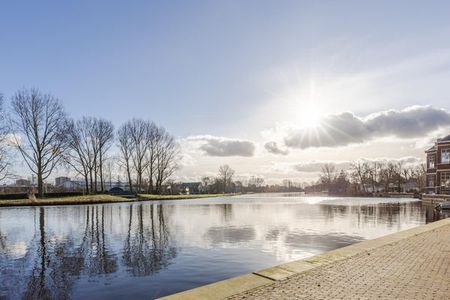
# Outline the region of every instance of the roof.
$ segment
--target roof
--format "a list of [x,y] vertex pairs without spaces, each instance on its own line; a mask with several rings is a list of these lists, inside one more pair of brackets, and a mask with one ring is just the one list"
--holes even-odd
[[439,142],[437,143],[442,142],[450,142],[450,135],[447,135],[446,137],[438,139],[437,141]]
[[428,153],[426,152],[431,152],[436,151],[436,148],[433,144],[433,146],[424,152]]

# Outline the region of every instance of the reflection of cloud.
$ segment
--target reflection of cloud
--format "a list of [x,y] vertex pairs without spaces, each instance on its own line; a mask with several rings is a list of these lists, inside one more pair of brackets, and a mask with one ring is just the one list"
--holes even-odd
[[214,245],[225,243],[238,243],[247,242],[255,239],[256,234],[254,228],[250,227],[210,227],[206,233],[206,238]]
[[207,135],[201,136],[192,136],[185,139],[192,143],[197,144],[198,149],[199,149],[205,154],[209,156],[227,157],[230,156],[240,156],[249,157],[254,156],[255,150],[256,148],[254,143],[246,140],[232,139],[222,137],[218,137]]
[[351,113],[347,112],[327,116],[323,117],[319,126],[315,128],[283,128],[284,130],[278,134],[282,139],[286,147],[304,149],[314,147],[334,147],[366,142],[377,138],[388,137],[394,137],[406,139],[425,136],[437,130],[450,127],[450,112],[443,109],[439,109],[429,106],[412,106],[401,110],[391,110],[375,113],[370,115],[365,118],[361,118]]
[[24,257],[27,253],[28,248],[27,247],[26,242],[22,241],[13,242],[10,241],[6,243],[5,248],[0,248],[0,254],[5,255],[11,258],[18,259]]

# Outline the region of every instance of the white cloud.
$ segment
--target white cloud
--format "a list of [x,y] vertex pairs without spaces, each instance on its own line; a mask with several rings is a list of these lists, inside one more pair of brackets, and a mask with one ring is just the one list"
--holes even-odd
[[264,148],[270,153],[278,155],[285,155],[289,154],[289,151],[286,149],[281,149],[277,143],[277,142],[272,141],[264,144]]
[[217,137],[208,135],[204,135],[200,136],[192,136],[187,138],[186,140],[191,143],[194,143],[196,148],[202,151],[202,153],[208,156],[223,157],[235,156],[250,157],[254,156],[256,148],[254,143],[250,141],[237,139],[233,139],[221,137]]
[[319,126],[315,128],[300,128],[281,126],[277,127],[271,134],[283,142],[286,147],[300,149],[304,149],[318,147],[336,147],[362,143],[381,138],[392,137],[401,139],[422,138],[434,132],[444,129],[450,129],[450,112],[443,109],[438,109],[431,106],[412,106],[401,110],[391,110],[374,113],[364,118],[359,117],[349,112],[337,114],[328,115],[322,118]]

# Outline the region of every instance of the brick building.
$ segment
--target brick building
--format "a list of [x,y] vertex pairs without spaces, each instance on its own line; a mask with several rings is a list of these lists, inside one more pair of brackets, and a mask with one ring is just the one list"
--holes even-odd
[[427,159],[427,193],[450,194],[450,135],[446,136],[446,137],[439,139],[435,142],[435,145],[426,151]]

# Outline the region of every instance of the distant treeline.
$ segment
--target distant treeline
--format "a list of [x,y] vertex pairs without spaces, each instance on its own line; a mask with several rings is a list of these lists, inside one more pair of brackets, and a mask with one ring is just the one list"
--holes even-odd
[[405,192],[422,192],[426,185],[426,169],[425,164],[413,166],[405,166],[403,162],[380,162],[359,161],[352,163],[349,170],[337,170],[334,164],[328,163],[323,165],[321,175],[318,183],[307,187],[305,191],[326,191],[331,194],[360,195],[394,192],[400,193]]

